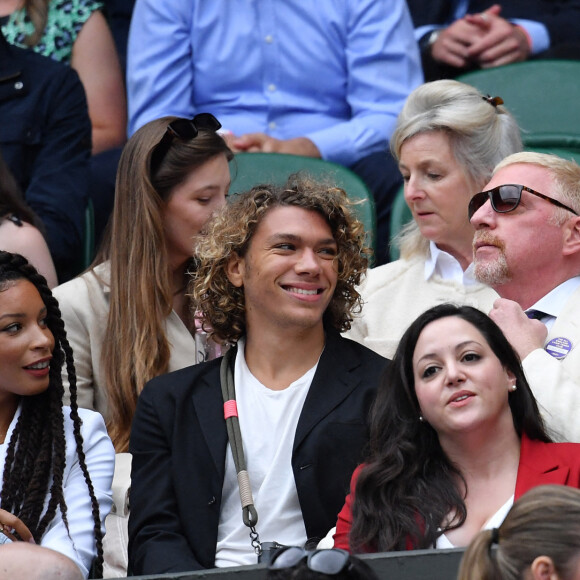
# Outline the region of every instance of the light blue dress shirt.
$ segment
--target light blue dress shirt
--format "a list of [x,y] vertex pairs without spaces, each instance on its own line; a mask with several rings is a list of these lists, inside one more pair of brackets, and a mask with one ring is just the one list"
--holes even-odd
[[138,0],[134,8],[129,41],[127,82],[131,133],[148,121],[169,114],[188,118],[199,112],[212,112],[225,128],[238,135],[250,132],[263,132],[280,139],[307,137],[315,143],[324,158],[347,166],[374,152],[385,149],[407,95],[423,81],[419,54],[408,9],[404,0],[221,0]]

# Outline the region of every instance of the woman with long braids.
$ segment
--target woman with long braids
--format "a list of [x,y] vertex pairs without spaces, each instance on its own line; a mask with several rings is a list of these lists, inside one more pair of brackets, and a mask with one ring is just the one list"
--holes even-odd
[[[102,573],[103,557],[103,522],[112,505],[111,486],[114,467],[114,451],[102,418],[98,413],[77,408],[76,399],[76,379],[71,348],[67,341],[57,301],[52,295],[43,277],[21,255],[0,251],[0,473],[0,540],[2,544],[21,540],[29,543],[18,547],[0,545],[0,560],[7,566],[12,557],[18,559],[19,577],[27,577],[25,566],[37,567],[36,553],[38,545],[63,554],[75,564],[86,579],[92,566],[97,577]],[[62,405],[64,391],[61,372],[63,364],[67,368],[70,396],[70,408]]]
[[338,518],[334,546],[356,552],[455,547],[466,546],[480,530],[499,526],[514,501],[529,489],[549,482],[580,488],[580,443],[551,443],[517,355],[497,325],[486,315],[473,307],[442,304],[428,310],[417,318],[405,333],[378,392],[371,419],[370,453],[367,461],[353,473],[350,494]]

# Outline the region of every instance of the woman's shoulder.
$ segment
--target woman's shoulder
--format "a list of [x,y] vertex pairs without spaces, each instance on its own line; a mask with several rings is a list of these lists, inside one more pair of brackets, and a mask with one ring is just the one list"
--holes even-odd
[[59,61],[70,64],[73,46],[82,27],[94,12],[103,9],[103,3],[96,0],[50,0],[47,24],[41,41],[44,45],[43,54]]
[[69,26],[74,26],[79,23],[82,25],[92,13],[103,8],[104,4],[102,0],[51,0],[49,3],[49,18]]
[[[93,449],[98,456],[107,457],[114,456],[114,449],[110,438],[108,434],[103,416],[99,412],[82,408],[78,408],[78,415],[80,419],[80,430],[83,440],[83,447],[86,453]],[[67,448],[67,455],[74,455],[76,452],[76,442],[74,434],[74,422],[70,415],[72,409],[68,406],[63,406],[62,410],[64,419],[64,425]]]
[[53,26],[57,24],[62,27],[62,30],[72,30],[77,34],[80,29],[92,14],[94,12],[103,9],[103,2],[98,0],[52,0],[49,4],[49,23]]
[[[90,434],[101,431],[105,433],[107,432],[103,416],[99,412],[83,408],[78,408],[78,415],[81,421],[81,434]],[[63,412],[65,428],[66,431],[72,430],[74,422],[71,416],[71,406],[63,406]]]
[[34,226],[17,218],[16,216],[11,215],[3,217],[0,223],[0,243],[4,244],[13,243],[21,238],[44,239],[38,229]]
[[425,261],[423,257],[416,256],[410,259],[400,259],[368,270],[362,286],[364,287],[367,293],[371,293],[393,284],[402,276],[414,271],[423,272]]
[[110,276],[109,263],[103,263],[60,285],[53,289],[53,293],[57,299],[61,300],[61,298],[74,299],[74,301],[84,301],[88,299],[88,293],[104,293],[108,292]]
[[18,223],[9,219],[5,219],[0,224],[0,249],[23,255],[46,279],[50,287],[54,287],[57,282],[56,274],[48,246],[44,237],[36,227],[26,222],[22,221]]
[[547,449],[551,452],[559,454],[562,456],[570,457],[574,459],[576,463],[580,464],[580,443],[570,442],[555,442],[551,443],[547,443]]
[[576,465],[580,469],[580,443],[572,442],[547,442],[531,439],[523,434],[521,444],[521,461],[530,462],[538,465],[543,462],[549,465],[559,463],[563,465]]

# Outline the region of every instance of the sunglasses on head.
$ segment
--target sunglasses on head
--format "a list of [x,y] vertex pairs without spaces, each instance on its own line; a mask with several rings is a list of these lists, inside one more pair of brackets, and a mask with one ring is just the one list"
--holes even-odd
[[201,113],[194,116],[191,120],[183,118],[177,119],[169,123],[163,136],[152,152],[150,165],[152,174],[154,174],[165,157],[174,139],[177,138],[184,141],[193,139],[198,136],[199,130],[213,131],[216,132],[221,128],[221,124],[211,113]]
[[273,570],[291,568],[299,564],[302,560],[306,559],[308,568],[312,571],[329,575],[337,575],[347,568],[350,564],[350,554],[343,550],[337,548],[327,549],[318,549],[311,552],[299,547],[285,546],[275,553],[268,568]]
[[578,215],[576,211],[561,202],[536,191],[523,185],[510,184],[501,185],[490,190],[475,194],[470,200],[468,208],[468,216],[470,221],[473,216],[489,199],[493,210],[498,213],[507,213],[515,210],[518,206],[521,200],[522,191],[525,191],[543,199],[559,207]]

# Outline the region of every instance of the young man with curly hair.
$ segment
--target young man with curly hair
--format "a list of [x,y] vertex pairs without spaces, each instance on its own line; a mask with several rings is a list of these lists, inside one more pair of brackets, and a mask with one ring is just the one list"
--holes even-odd
[[[249,518],[261,540],[297,546],[312,538],[323,537],[335,523],[353,470],[360,461],[367,438],[367,413],[374,398],[376,382],[388,361],[364,347],[341,337],[339,333],[349,328],[353,311],[360,307],[360,297],[356,289],[367,266],[363,225],[352,216],[343,190],[296,176],[285,187],[259,186],[237,197],[211,223],[196,248],[199,263],[191,290],[205,327],[214,338],[227,345],[245,459],[258,520]],[[249,528],[244,524],[234,461],[224,418],[224,401],[220,387],[220,365],[226,377],[228,364],[218,359],[150,380],[140,396],[129,446],[133,456],[129,556],[133,574],[151,574],[257,563]]]

